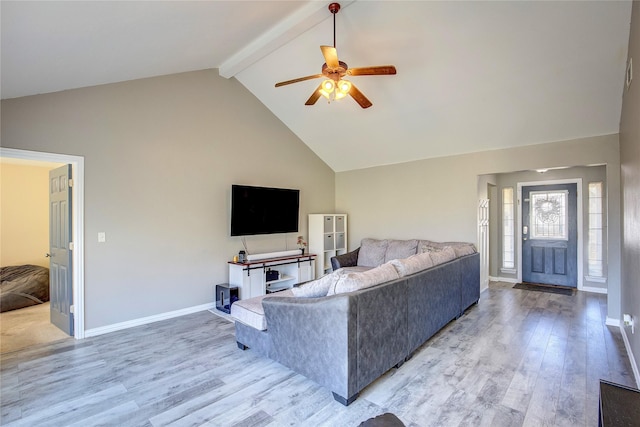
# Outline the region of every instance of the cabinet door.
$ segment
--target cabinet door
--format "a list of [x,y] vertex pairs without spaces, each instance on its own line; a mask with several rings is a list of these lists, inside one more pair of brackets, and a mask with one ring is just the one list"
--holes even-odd
[[239,265],[231,264],[229,266],[229,284],[233,285],[238,287],[240,299],[246,299],[250,297],[250,292],[249,283],[246,270],[243,270],[243,266]]
[[249,277],[250,298],[262,295],[266,293],[265,275],[264,270],[260,268],[252,270]]
[[301,283],[313,280],[314,277],[313,270],[314,261],[310,262],[306,261],[299,264],[298,272],[297,283]]

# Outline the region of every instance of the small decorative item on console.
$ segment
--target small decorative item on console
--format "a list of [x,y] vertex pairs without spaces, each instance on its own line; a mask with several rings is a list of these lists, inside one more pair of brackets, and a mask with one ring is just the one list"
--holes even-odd
[[301,254],[304,255],[306,246],[307,246],[307,242],[304,240],[303,236],[298,236],[297,240],[297,244],[299,247],[301,251]]

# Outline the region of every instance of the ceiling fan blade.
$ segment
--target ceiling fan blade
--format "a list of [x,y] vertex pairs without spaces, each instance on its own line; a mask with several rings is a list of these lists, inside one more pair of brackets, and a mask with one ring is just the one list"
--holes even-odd
[[315,74],[317,75],[312,75],[298,78],[286,81],[280,82],[275,84],[275,87],[280,87],[282,86],[291,84],[308,80],[323,77],[323,75],[321,74]]
[[336,48],[331,46],[320,46],[323,55],[325,59],[325,63],[326,63],[328,67],[334,69],[340,66],[338,59],[337,52]]
[[322,84],[320,85],[319,85],[310,97],[305,103],[305,105],[311,106],[309,105],[314,105],[320,97],[321,96],[320,89],[322,88]]
[[347,74],[352,76],[367,75],[396,75],[396,70],[395,66],[391,65],[384,65],[382,66],[375,66],[367,67],[351,68],[347,70]]
[[372,106],[372,104],[366,96],[352,83],[349,93],[353,98],[363,109],[368,108]]

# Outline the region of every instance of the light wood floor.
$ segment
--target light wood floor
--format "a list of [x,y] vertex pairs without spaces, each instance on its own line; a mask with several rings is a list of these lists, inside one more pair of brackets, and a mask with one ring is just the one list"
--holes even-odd
[[236,347],[232,323],[207,311],[79,341],[64,341],[1,354],[1,424],[33,426],[267,426],[356,426],[362,421],[385,412],[395,413],[407,426],[488,426],[597,425],[598,401],[598,382],[600,378],[635,386],[619,329],[605,326],[606,300],[603,295],[580,293],[573,297],[512,289],[510,284],[496,283],[481,295],[480,303],[429,341],[400,369],[392,369],[364,390],[355,402],[346,408],[333,400],[330,391],[276,363]]

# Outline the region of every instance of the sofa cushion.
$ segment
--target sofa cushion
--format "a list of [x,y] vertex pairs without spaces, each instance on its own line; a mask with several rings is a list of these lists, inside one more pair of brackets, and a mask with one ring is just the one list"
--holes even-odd
[[353,273],[362,272],[370,270],[374,268],[375,267],[355,266],[351,266],[347,267],[344,267],[339,270],[342,270],[342,274]]
[[453,248],[449,246],[445,246],[440,248],[434,247],[429,247],[426,251],[430,256],[434,266],[450,261],[457,258],[456,254]]
[[243,300],[235,301],[231,306],[231,316],[236,320],[249,326],[261,331],[267,329],[266,317],[264,313],[264,309],[261,302],[266,298],[275,296],[282,297],[293,297],[294,295],[290,289]]
[[384,260],[386,262],[396,259],[402,259],[407,258],[417,253],[417,249],[418,241],[416,238],[411,240],[389,240]]
[[355,291],[368,288],[376,285],[397,279],[399,276],[394,266],[389,263],[387,263],[378,267],[362,272],[342,274],[339,279],[333,287],[329,289],[327,296],[332,295]]
[[361,241],[361,246],[359,252],[357,265],[359,266],[376,267],[384,263],[386,250],[388,245],[388,240],[381,240],[366,238]]
[[455,252],[457,257],[461,257],[463,256],[470,255],[477,252],[475,247],[476,246],[471,243],[455,242],[450,242],[449,246],[453,248]]
[[318,279],[308,282],[293,288],[291,290],[294,296],[299,297],[319,297],[326,296],[329,289],[340,277],[344,270],[344,267],[329,274],[324,275]]
[[428,240],[420,240],[418,243],[417,253],[427,252],[431,249],[432,250],[437,249],[441,249],[445,247],[449,247],[453,248],[455,253],[457,257],[473,254],[477,251],[475,247],[472,243],[464,242],[436,242]]
[[395,267],[397,271],[399,276],[402,277],[424,270],[433,266],[434,264],[432,260],[429,252],[417,254],[403,259],[396,259],[389,262]]

